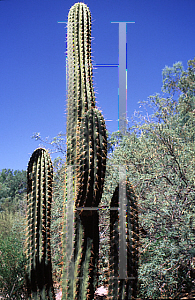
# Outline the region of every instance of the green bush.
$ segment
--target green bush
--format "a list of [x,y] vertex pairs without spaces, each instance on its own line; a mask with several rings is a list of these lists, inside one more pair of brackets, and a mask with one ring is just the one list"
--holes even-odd
[[5,298],[16,299],[20,299],[24,297],[25,291],[25,280],[24,276],[25,272],[25,257],[23,251],[24,247],[21,234],[22,224],[21,220],[17,219],[16,215],[14,216],[10,216],[9,213],[1,213],[0,218],[0,279],[0,285],[1,295]]
[[[155,94],[141,104],[142,108],[151,108],[152,114],[137,112],[133,121],[135,125],[128,129],[124,136],[119,132],[112,134],[110,142],[114,150],[109,160],[109,165],[127,165],[126,172],[135,189],[138,198],[140,233],[138,288],[138,297],[142,299],[178,299],[179,294],[191,290],[194,284],[194,268],[195,250],[194,246],[195,238],[195,210],[194,206],[195,194],[195,89],[195,58],[188,62],[188,70],[184,71],[181,63],[177,63],[171,67],[166,67],[163,71],[163,95]],[[105,189],[112,185],[115,174],[114,169],[107,178],[105,184]]]

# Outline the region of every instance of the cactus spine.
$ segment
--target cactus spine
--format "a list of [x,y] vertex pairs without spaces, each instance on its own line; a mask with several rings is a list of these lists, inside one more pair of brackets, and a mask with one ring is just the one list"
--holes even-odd
[[27,174],[27,220],[28,224],[27,231],[27,257],[26,276],[28,291],[28,295],[29,299],[55,299],[54,294],[52,278],[51,256],[50,241],[50,228],[51,210],[52,192],[53,170],[50,157],[47,151],[41,148],[39,148],[33,152],[28,165]]
[[[67,107],[68,111],[67,122],[67,165],[77,165],[74,175],[71,179],[73,183],[74,195],[74,203],[72,215],[74,219],[73,250],[70,250],[70,245],[66,243],[70,221],[65,214],[63,239],[64,251],[63,290],[63,299],[85,299],[93,300],[95,288],[97,284],[98,276],[99,236],[99,221],[97,208],[99,204],[102,194],[105,174],[107,150],[107,138],[104,118],[101,113],[95,106],[95,97],[93,88],[91,54],[91,15],[87,6],[82,3],[76,3],[70,10],[68,17],[67,51],[68,55],[68,103]],[[67,203],[71,202],[66,200],[66,213],[69,208]],[[70,256],[66,257],[69,251]],[[67,182],[67,190],[69,182]]]
[[[127,279],[117,279],[119,266],[119,258],[118,253],[120,236],[119,235],[119,211],[110,210],[110,263],[109,296],[110,300],[114,299],[121,300],[136,299],[137,293],[138,267],[138,248],[139,238],[138,215],[137,200],[133,189],[128,180],[120,183],[126,185],[127,208],[126,209],[126,236],[127,258]],[[111,201],[110,207],[119,208],[119,184],[116,188]]]

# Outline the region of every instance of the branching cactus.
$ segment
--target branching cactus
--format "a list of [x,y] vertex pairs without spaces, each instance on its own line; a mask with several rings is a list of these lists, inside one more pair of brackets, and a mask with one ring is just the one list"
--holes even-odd
[[128,180],[120,183],[126,186],[126,197],[127,205],[125,214],[126,216],[126,236],[127,258],[127,262],[126,266],[127,272],[127,279],[117,279],[119,276],[119,243],[120,239],[119,228],[119,210],[112,210],[112,208],[119,208],[119,184],[116,188],[111,201],[110,208],[111,208],[110,213],[110,258],[109,267],[110,271],[109,288],[109,300],[121,300],[136,299],[137,291],[138,269],[138,248],[139,238],[138,215],[138,210],[136,197],[133,189]]
[[99,221],[97,208],[100,202],[102,194],[106,167],[107,147],[107,138],[104,118],[101,113],[95,106],[95,97],[93,87],[91,55],[91,15],[87,6],[82,3],[77,3],[69,10],[68,21],[67,45],[68,63],[68,103],[67,108],[68,112],[67,119],[67,170],[66,195],[64,216],[63,241],[64,262],[62,284],[63,299],[78,300],[93,299],[98,280],[99,235]]
[[39,148],[33,152],[28,165],[27,174],[27,238],[26,242],[27,256],[26,277],[28,290],[28,299],[55,299],[54,294],[52,278],[51,256],[50,241],[50,228],[51,210],[52,192],[53,170],[50,157],[47,151],[41,148]]
[[[107,147],[107,136],[104,118],[95,105],[95,96],[93,86],[93,81],[91,55],[91,15],[87,6],[83,3],[76,3],[71,7],[68,17],[67,48],[68,60],[67,142],[66,175],[62,240],[63,261],[62,282],[62,300],[93,300],[98,281],[99,239],[99,223],[98,208],[102,196],[106,169]],[[27,243],[27,257],[26,276],[29,299],[55,299],[52,278],[51,254],[50,245],[50,230],[53,170],[49,155],[46,150],[39,148],[33,153],[28,165],[28,187],[27,206],[28,212]],[[125,182],[127,198],[126,219],[127,267],[127,279],[117,280],[119,259],[118,253],[119,239],[120,238],[118,225],[120,212],[111,210],[110,217],[110,284],[109,289],[110,299],[126,300],[136,298],[137,284],[138,254],[138,223],[137,200],[130,184]],[[115,191],[111,203],[111,207],[119,207],[119,185]]]

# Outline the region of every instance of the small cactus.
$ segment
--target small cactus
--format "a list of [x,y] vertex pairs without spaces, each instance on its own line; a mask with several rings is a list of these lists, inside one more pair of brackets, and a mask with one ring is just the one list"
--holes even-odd
[[[126,206],[126,236],[127,258],[127,279],[117,279],[119,266],[119,257],[118,253],[119,247],[119,214],[118,210],[110,210],[110,259],[109,266],[110,270],[109,287],[109,300],[121,300],[136,299],[137,292],[138,270],[138,248],[139,238],[138,215],[137,200],[133,189],[129,181],[125,181],[120,183],[126,185],[127,208]],[[119,184],[115,190],[115,191],[111,200],[110,208],[119,208]]]
[[53,171],[51,160],[47,151],[41,148],[39,148],[33,152],[28,165],[27,174],[27,219],[27,238],[26,242],[27,246],[27,255],[26,278],[29,299],[55,299],[54,294],[52,278],[51,253],[50,242],[50,229],[51,211],[52,193]]

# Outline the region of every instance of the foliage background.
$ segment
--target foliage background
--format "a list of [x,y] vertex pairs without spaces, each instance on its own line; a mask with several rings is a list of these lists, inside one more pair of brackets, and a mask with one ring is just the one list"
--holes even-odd
[[25,253],[23,252],[25,240],[25,225],[26,189],[26,171],[15,171],[8,169],[3,169],[0,173],[0,288],[1,294],[4,298],[17,299],[21,299],[25,294]]
[[[193,261],[195,253],[194,244],[194,231],[195,171],[195,146],[194,142],[195,128],[195,60],[190,60],[188,64],[188,70],[184,71],[181,63],[175,63],[172,68],[166,67],[163,71],[163,80],[162,95],[157,94],[148,98],[148,102],[143,102],[141,107],[146,108],[148,104],[154,112],[151,116],[137,112],[133,127],[129,129],[124,137],[118,133],[112,134],[112,143],[115,149],[109,161],[111,165],[123,164],[127,165],[127,175],[130,179],[136,191],[139,205],[140,237],[139,295],[142,298],[177,298],[179,293],[185,290],[190,290],[194,284],[194,274]],[[113,180],[108,177],[107,186]]]

